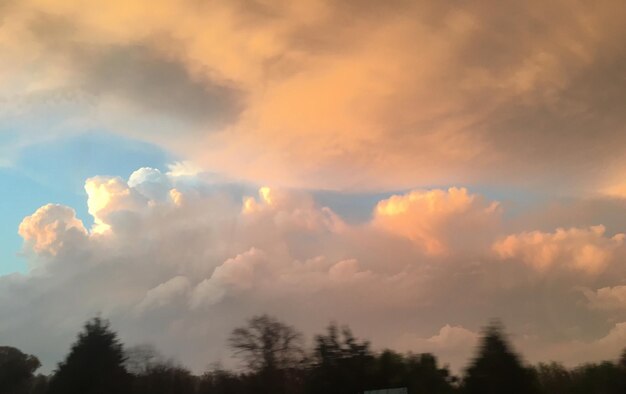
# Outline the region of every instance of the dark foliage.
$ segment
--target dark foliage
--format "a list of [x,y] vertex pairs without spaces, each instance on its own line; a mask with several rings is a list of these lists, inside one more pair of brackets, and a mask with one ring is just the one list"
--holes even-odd
[[375,367],[375,358],[370,349],[369,341],[358,342],[347,327],[340,330],[336,325],[332,324],[327,329],[327,334],[316,336],[312,367],[310,373],[308,388],[308,393],[353,393],[360,392],[374,385],[372,378]]
[[110,330],[108,322],[99,318],[94,318],[86,323],[83,331],[79,335],[77,340],[73,345],[69,354],[64,361],[60,363],[55,374],[51,379],[48,394],[125,394],[131,392],[131,376],[127,372],[124,366],[125,357],[122,344],[118,340],[116,334]]
[[250,378],[248,375],[238,375],[231,372],[220,369],[216,369],[202,375],[199,379],[198,389],[197,394],[235,394],[252,392]]
[[38,359],[34,356],[25,354],[13,347],[2,346],[0,349],[0,393],[7,394],[15,394],[30,393],[35,383],[34,373],[41,365]]
[[452,376],[446,367],[440,367],[432,354],[402,354],[389,350],[374,353],[368,341],[356,339],[350,329],[331,324],[324,334],[316,335],[312,352],[307,356],[302,346],[300,334],[293,328],[267,315],[250,318],[245,326],[234,329],[229,340],[235,355],[245,361],[246,372],[237,373],[215,368],[198,377],[172,361],[165,361],[151,345],[134,346],[126,352],[107,322],[97,318],[88,321],[68,355],[51,378],[33,374],[39,366],[37,358],[10,347],[0,347],[0,394],[246,394],[250,393],[295,394],[356,394],[368,390],[405,387],[410,394],[495,393],[520,394],[626,394],[626,348],[618,361],[583,365],[571,370],[557,363],[540,364],[533,368],[525,366],[512,350],[499,324],[493,324],[486,328],[477,354],[468,367],[462,380]]
[[262,315],[251,318],[246,326],[234,329],[229,339],[235,355],[243,359],[249,372],[247,384],[256,392],[287,393],[295,393],[299,392],[300,383],[301,367],[304,357],[301,334],[293,328],[267,315]]
[[196,378],[185,368],[178,366],[166,364],[157,364],[151,366],[143,373],[134,377],[133,382],[133,388],[132,392],[135,394],[194,394],[196,391]]
[[485,331],[477,356],[467,370],[463,385],[464,392],[468,394],[498,394],[503,393],[516,394],[538,393],[538,383],[532,369],[523,366],[519,358],[512,350],[504,334],[501,325],[493,322]]

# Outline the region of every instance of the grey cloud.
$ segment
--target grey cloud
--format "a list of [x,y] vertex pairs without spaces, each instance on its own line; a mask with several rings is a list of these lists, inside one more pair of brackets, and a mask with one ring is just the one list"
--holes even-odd
[[36,39],[43,47],[43,53],[47,61],[58,62],[65,67],[71,69],[75,75],[70,83],[79,91],[96,96],[112,96],[126,99],[130,103],[146,110],[149,117],[153,113],[169,115],[194,125],[199,124],[208,129],[217,129],[235,121],[243,107],[245,94],[234,82],[212,78],[210,72],[206,72],[202,75],[194,76],[185,67],[182,60],[160,48],[180,46],[171,36],[155,32],[154,36],[132,42],[118,43],[96,43],[84,42],[76,37],[79,33],[75,22],[65,17],[40,13],[30,21],[30,29]]

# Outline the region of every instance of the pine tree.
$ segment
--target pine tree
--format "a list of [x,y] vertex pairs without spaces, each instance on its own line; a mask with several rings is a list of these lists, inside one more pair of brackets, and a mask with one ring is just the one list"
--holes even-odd
[[119,341],[115,332],[110,329],[108,322],[99,318],[94,318],[86,323],[82,332],[78,335],[78,339],[73,345],[70,352],[64,361],[59,364],[57,370],[50,383],[48,394],[125,394],[130,392],[131,378],[124,366],[125,360],[123,346]]
[[467,370],[464,382],[464,392],[468,394],[525,394],[536,393],[538,385],[532,370],[523,366],[519,358],[511,349],[499,323],[492,323],[485,331],[480,348],[479,353]]

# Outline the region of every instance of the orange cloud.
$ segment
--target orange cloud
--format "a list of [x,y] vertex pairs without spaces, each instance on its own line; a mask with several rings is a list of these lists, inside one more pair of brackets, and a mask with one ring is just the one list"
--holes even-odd
[[47,204],[36,210],[32,215],[25,217],[19,226],[18,233],[31,248],[38,254],[49,255],[55,256],[65,248],[83,240],[87,234],[82,222],[77,218],[74,210],[64,206],[56,204]]
[[[624,81],[618,77],[624,67],[624,4],[550,4],[534,1],[512,5],[475,2],[333,2],[309,0],[295,2],[234,0],[206,3],[182,1],[106,1],[86,7],[82,1],[29,0],[4,6],[5,17],[0,28],[0,51],[13,60],[0,65],[0,90],[4,97],[20,97],[26,102],[71,94],[75,101],[88,96],[90,110],[68,115],[76,125],[97,124],[117,132],[159,143],[208,169],[233,178],[282,186],[345,189],[394,189],[420,186],[481,182],[558,181],[566,186],[596,185],[596,178],[610,177],[606,169],[626,168],[622,153],[626,142],[623,110],[607,103],[623,103]],[[170,121],[174,118],[181,123],[155,122],[152,117]],[[556,155],[552,146],[562,147]]]
[[426,253],[434,255],[448,253],[451,247],[461,247],[477,240],[476,236],[477,232],[482,236],[488,235],[498,221],[500,214],[499,204],[495,202],[487,202],[480,196],[470,193],[464,188],[451,188],[447,190],[413,191],[404,195],[396,195],[379,202],[374,210],[373,225],[390,233],[409,239],[424,249]]
[[493,245],[493,249],[498,256],[503,259],[517,258],[541,272],[560,267],[584,272],[590,274],[596,274],[604,270],[611,261],[617,248],[621,247],[626,236],[622,234],[617,234],[609,238],[605,236],[605,227],[600,225],[584,228],[557,229],[554,233],[547,233],[536,231],[510,235],[498,241]]

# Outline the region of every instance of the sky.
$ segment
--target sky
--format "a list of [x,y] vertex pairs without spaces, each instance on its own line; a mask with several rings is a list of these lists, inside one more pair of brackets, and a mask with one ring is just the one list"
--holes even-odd
[[617,358],[626,341],[626,72],[626,5],[615,2],[388,1],[318,0],[141,1],[0,0],[0,316],[0,341],[39,356],[47,373],[62,359],[84,321],[96,315],[106,316],[127,346],[148,342],[198,373],[215,362],[232,363],[226,340],[229,332],[255,314],[268,313],[300,329],[310,338],[332,321],[350,325],[357,336],[369,338],[377,349],[434,353],[459,372],[472,355],[482,327],[495,317],[503,321],[515,346],[529,363],[554,360],[568,364]]

